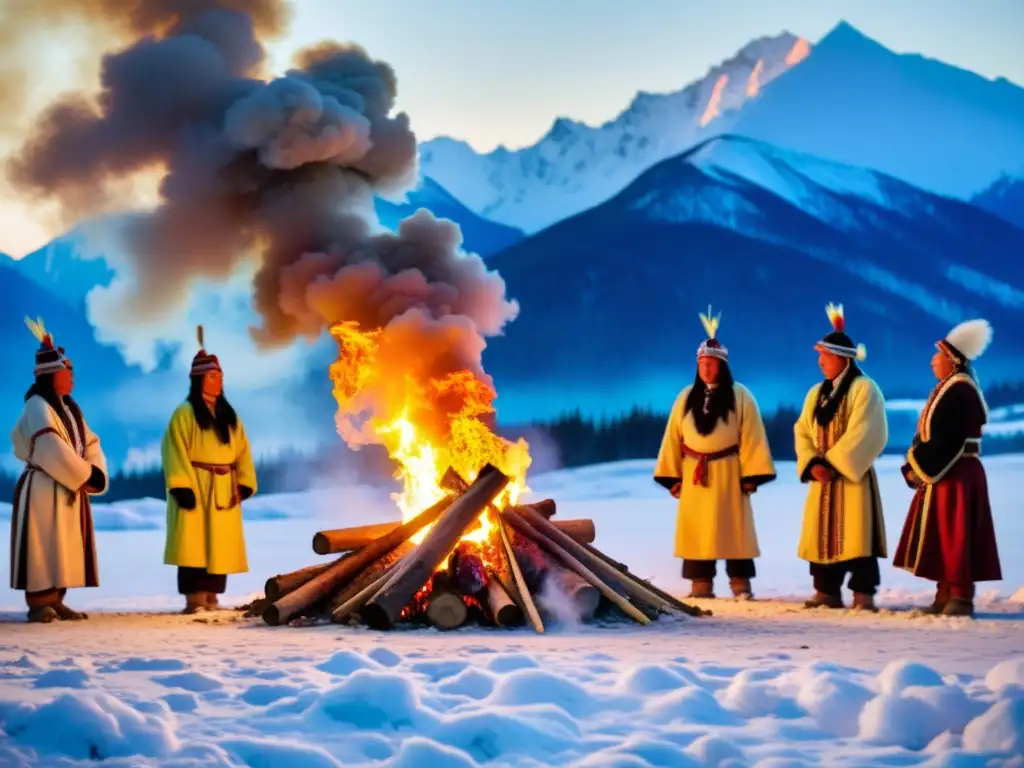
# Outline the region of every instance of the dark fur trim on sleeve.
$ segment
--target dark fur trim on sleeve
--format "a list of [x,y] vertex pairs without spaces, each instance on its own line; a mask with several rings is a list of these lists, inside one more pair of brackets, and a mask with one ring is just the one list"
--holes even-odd
[[772,482],[777,478],[776,474],[772,474],[768,475],[758,475],[743,477],[741,479],[741,484],[752,484],[757,487]]
[[89,479],[86,484],[94,493],[101,493],[106,489],[107,481],[105,474],[97,467],[93,465],[91,468],[91,473]]
[[967,438],[979,435],[984,419],[984,410],[973,385],[965,382],[953,384],[933,406],[930,435],[928,441],[919,441],[908,451],[908,462],[920,479],[929,483],[938,482],[961,456]]
[[669,490],[671,490],[676,484],[681,482],[681,478],[659,476],[654,478],[655,482]]

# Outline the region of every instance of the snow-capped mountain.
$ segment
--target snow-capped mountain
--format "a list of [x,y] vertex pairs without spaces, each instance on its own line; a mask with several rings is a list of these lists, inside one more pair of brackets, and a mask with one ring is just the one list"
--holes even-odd
[[640,93],[618,117],[596,128],[565,118],[556,119],[548,133],[534,146],[512,151],[502,147],[481,156],[465,143],[444,136],[421,144],[421,165],[424,174],[432,177],[472,209],[485,217],[531,232],[607,200],[652,164],[679,153],[716,129],[715,115],[737,109],[765,86],[807,56],[811,46],[805,41],[788,33],[752,41],[731,59],[711,69],[705,77],[671,94]]
[[997,215],[1009,222],[1024,228],[1024,176],[1017,178],[1002,176],[996,182],[973,198],[972,202],[988,211]]
[[395,203],[376,198],[375,203],[376,212],[382,226],[395,232],[401,220],[410,216],[419,208],[426,208],[439,218],[447,218],[459,224],[463,237],[463,250],[485,257],[523,239],[524,234],[521,230],[492,221],[476,214],[429,176],[423,178],[418,188],[408,193],[405,202]]
[[44,289],[56,299],[79,311],[85,311],[87,293],[99,285],[109,285],[115,273],[103,258],[85,259],[80,256],[76,234],[71,232],[50,242],[41,248],[17,260],[12,259],[5,261],[6,265]]
[[974,73],[916,54],[896,54],[844,22],[817,43],[806,61],[764,89],[762,96],[715,123],[721,131],[744,135],[839,162],[881,171],[933,192],[968,200],[1004,174],[1024,176],[1024,89],[1004,79],[989,80]]
[[986,316],[996,328],[995,341],[980,365],[986,381],[1024,379],[1024,343],[1010,330],[1024,323],[1024,232],[971,204],[925,192],[897,179],[827,162],[740,137],[718,137],[654,166],[608,202],[558,223],[491,258],[521,309],[519,317],[485,351],[485,365],[498,384],[500,418],[515,421],[540,407],[552,414],[576,407],[599,415],[624,402],[665,408],[693,372],[693,354],[703,335],[696,315],[710,304],[724,315],[721,334],[739,378],[755,386],[766,407],[797,402],[819,375],[811,347],[829,329],[823,307],[830,301],[844,303],[852,336],[868,346],[867,370],[888,390],[928,392],[931,375],[927,364],[937,340],[959,321]]

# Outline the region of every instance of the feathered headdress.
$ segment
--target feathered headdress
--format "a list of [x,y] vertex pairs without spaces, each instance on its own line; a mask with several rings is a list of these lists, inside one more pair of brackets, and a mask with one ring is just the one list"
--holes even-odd
[[859,361],[865,360],[868,353],[864,344],[855,344],[846,332],[844,308],[842,304],[829,303],[826,307],[826,314],[834,330],[817,343],[816,348],[821,349],[842,357],[853,358]]
[[193,359],[190,372],[190,376],[194,376],[201,375],[210,371],[221,371],[222,369],[216,355],[208,354],[205,349],[203,325],[199,324],[196,329],[196,336],[199,347],[199,349]]
[[700,312],[699,316],[707,337],[698,348],[697,357],[713,357],[724,361],[728,361],[728,351],[716,338],[721,318],[721,313],[713,316],[711,304],[706,314]]
[[35,337],[40,343],[42,347],[49,348],[53,347],[52,337],[46,330],[42,318],[38,318],[34,320],[26,316],[25,321],[26,325]]
[[958,364],[962,365],[966,362],[975,360],[983,354],[991,342],[993,331],[989,321],[982,319],[976,319],[963,322],[952,329],[937,345],[941,349]]
[[54,346],[52,335],[46,330],[44,322],[41,318],[33,319],[25,316],[25,323],[35,338],[39,341],[40,345],[35,354],[35,362],[34,375],[37,376],[56,372],[67,368],[66,361],[63,348],[58,348]]
[[829,303],[826,307],[826,313],[829,320],[833,327],[834,331],[841,333],[845,332],[845,318],[843,304],[838,304]]

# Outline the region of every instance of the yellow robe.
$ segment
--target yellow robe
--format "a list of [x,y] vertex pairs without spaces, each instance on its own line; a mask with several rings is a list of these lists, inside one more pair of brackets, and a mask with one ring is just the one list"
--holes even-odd
[[56,412],[42,397],[35,395],[27,400],[11,436],[15,456],[26,464],[15,494],[11,525],[11,588],[35,592],[56,588],[98,587],[98,565],[89,497],[107,492],[95,493],[85,488],[94,466],[103,473],[105,481],[109,483],[106,460],[98,438],[83,417],[81,435],[69,408],[64,406],[72,426],[70,432]]
[[[711,434],[703,435],[698,432],[691,412],[684,415],[686,399],[692,387],[685,388],[675,402],[668,421],[654,472],[655,478],[675,478],[682,482],[678,503],[675,549],[675,557],[692,560],[744,559],[758,557],[760,553],[755,529],[750,496],[742,491],[742,480],[748,478],[759,484],[773,480],[776,474],[760,412],[755,399],[748,389],[737,382],[734,386],[736,407],[724,424],[720,419]],[[683,444],[694,451],[708,455],[738,445],[739,453],[707,462],[707,486],[693,483],[699,459],[683,455],[681,448]]]
[[[227,574],[248,572],[248,566],[243,529],[242,509],[237,486],[246,486],[256,493],[257,483],[250,445],[240,418],[228,444],[222,444],[212,429],[204,430],[199,427],[190,403],[185,402],[174,411],[162,441],[161,452],[167,492],[167,533],[164,562],[171,565],[205,568],[212,574]],[[194,492],[197,503],[193,510],[182,510],[169,492],[173,488],[189,488]],[[206,468],[195,467],[196,463],[210,465],[232,465],[233,472],[218,475]]]
[[[797,556],[812,563],[829,564],[867,556],[886,557],[886,534],[877,478],[873,465],[884,450],[888,437],[884,398],[876,382],[861,374],[854,380],[827,427],[818,426],[814,415],[820,384],[815,385],[807,394],[800,417],[794,428],[798,478],[809,483]],[[805,477],[811,460],[822,457],[837,473],[833,481],[823,484]]]

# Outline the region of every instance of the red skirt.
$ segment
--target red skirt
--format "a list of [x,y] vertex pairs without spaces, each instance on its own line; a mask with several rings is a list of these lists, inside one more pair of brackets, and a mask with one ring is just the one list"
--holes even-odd
[[895,566],[908,570],[920,577],[933,581],[964,585],[984,581],[1000,581],[1002,577],[985,472],[980,459],[972,456],[961,458],[941,480],[932,486],[923,485],[916,490],[893,560]]

